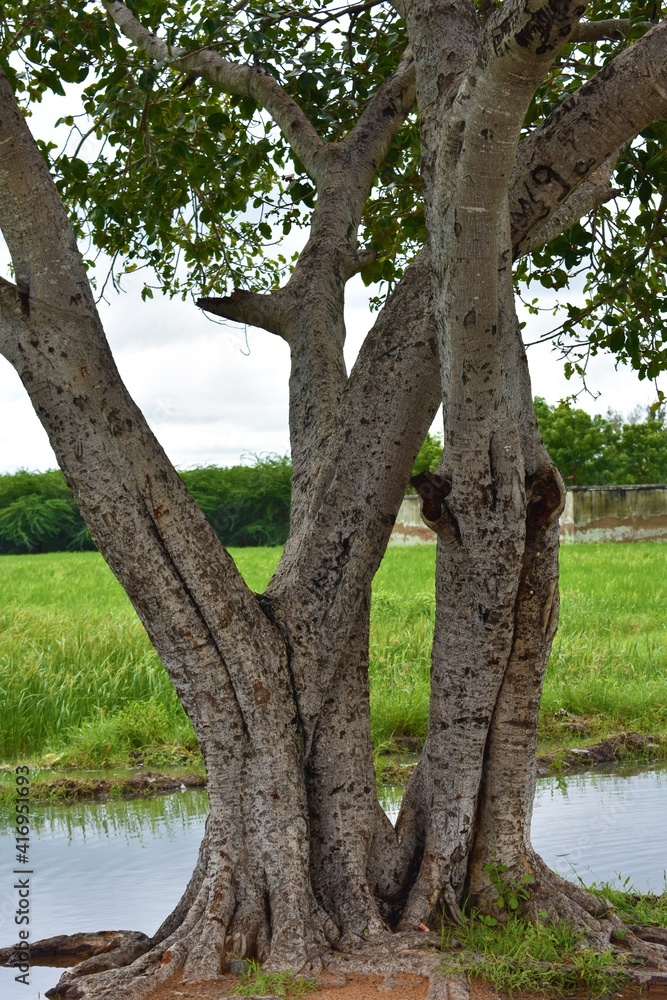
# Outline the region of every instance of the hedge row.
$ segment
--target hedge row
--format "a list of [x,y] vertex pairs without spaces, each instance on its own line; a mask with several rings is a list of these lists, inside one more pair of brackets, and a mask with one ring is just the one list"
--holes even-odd
[[[242,465],[228,468],[208,467],[182,472],[182,477],[188,489],[203,510],[221,541],[227,546],[278,545],[285,543],[289,528],[289,512],[292,468],[288,458],[269,458],[256,461],[254,465]],[[93,549],[94,544],[61,472],[57,470],[41,473],[22,471],[12,475],[0,475],[0,554]]]

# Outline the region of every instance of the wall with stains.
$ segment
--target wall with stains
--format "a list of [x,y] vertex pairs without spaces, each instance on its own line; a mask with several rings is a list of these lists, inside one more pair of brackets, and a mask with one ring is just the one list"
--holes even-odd
[[643,486],[622,486],[576,487],[568,490],[566,504],[561,520],[561,538],[563,542],[634,541],[667,541],[667,485],[647,485]]
[[423,523],[420,513],[420,499],[418,494],[406,495],[399,510],[389,543],[391,545],[409,545],[429,542],[433,543],[437,540],[435,533]]
[[[635,541],[667,541],[667,485],[647,485],[643,486],[617,486],[577,487],[568,489],[566,503],[560,524],[562,542]],[[407,495],[401,504],[389,545],[407,545],[436,541],[435,533],[422,522],[418,495]]]

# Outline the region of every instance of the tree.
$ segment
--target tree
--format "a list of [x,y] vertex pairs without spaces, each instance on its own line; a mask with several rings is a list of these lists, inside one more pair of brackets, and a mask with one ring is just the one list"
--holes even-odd
[[538,423],[546,448],[568,486],[601,485],[638,485],[646,483],[663,483],[667,478],[667,430],[662,409],[655,411],[649,408],[644,420],[642,411],[632,414],[626,423],[619,414],[610,412],[606,419],[598,415],[593,416],[564,402],[552,407],[540,398],[536,398],[535,406]]
[[551,406],[538,397],[535,401],[536,416],[545,445],[552,459],[558,468],[567,486],[615,483],[615,466],[609,462],[608,451],[618,441],[619,433],[613,423],[598,415],[593,417],[585,411],[561,402],[558,406]]
[[[65,977],[71,996],[142,996],[180,969],[193,980],[217,975],[233,956],[256,955],[273,966],[312,967],[333,949],[384,948],[441,915],[460,920],[464,897],[492,911],[497,893],[488,869],[503,862],[511,879],[535,879],[525,912],[574,921],[597,943],[608,941],[619,919],[590,896],[547,870],[529,841],[539,693],[557,618],[557,522],[565,489],[539,437],[514,301],[512,260],[534,252],[531,275],[560,284],[559,265],[575,267],[597,235],[593,221],[582,239],[578,220],[609,198],[611,172],[653,221],[643,277],[660,271],[663,222],[651,182],[663,177],[666,23],[635,28],[634,9],[614,8],[612,21],[582,22],[584,6],[567,0],[475,6],[468,0],[275,9],[260,2],[234,6],[155,2],[136,6],[108,0],[100,4],[4,5],[3,30],[25,61],[7,60],[0,86],[0,223],[12,256],[16,280],[2,282],[0,348],[22,377],[94,540],[133,601],[198,733],[208,772],[210,813],[196,868],[181,901],[150,941],[110,953],[107,972],[81,966]],[[290,343],[290,417],[293,469],[290,535],[277,571],[263,596],[250,593],[119,380],[74,237],[86,234],[130,262],[148,261],[169,290],[203,286],[202,309],[263,327]],[[371,760],[367,678],[369,586],[382,556],[414,459],[441,398],[444,403],[444,453],[438,472],[418,476],[425,519],[439,534],[429,737],[394,830],[378,805]],[[85,78],[93,58],[99,70],[85,92],[95,131],[107,144],[91,165],[72,152],[57,160],[58,188],[15,100]],[[392,287],[348,377],[343,360],[345,283],[357,271]],[[588,314],[591,342],[600,350],[614,337],[611,281],[620,262],[604,243]],[[660,305],[650,335],[615,341],[617,350],[651,378],[664,356]],[[308,239],[296,262],[259,262],[274,221],[285,228],[308,221]],[[574,225],[572,245],[540,248]],[[191,267],[185,285],[173,262],[179,251]],[[628,279],[622,289],[627,310],[640,294]],[[637,954],[648,954],[636,937],[627,936]],[[58,191],[74,208],[70,224]]]

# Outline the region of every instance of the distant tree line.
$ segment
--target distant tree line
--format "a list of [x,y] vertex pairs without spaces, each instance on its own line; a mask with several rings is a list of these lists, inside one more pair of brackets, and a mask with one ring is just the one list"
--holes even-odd
[[[182,472],[181,476],[223,543],[228,546],[277,545],[284,543],[288,533],[292,468],[288,457],[272,457],[255,460],[253,465],[239,465],[228,468],[204,467]],[[41,473],[20,471],[12,475],[0,475],[0,554],[94,549],[94,544],[61,472],[57,470]]]
[[[547,448],[567,486],[667,484],[667,425],[665,409],[635,410],[625,421],[620,414],[610,411],[606,417],[594,416],[565,402],[553,406],[538,396],[534,402],[539,426]],[[413,474],[427,470],[434,472],[440,459],[442,444],[437,435],[429,434],[416,459]]]
[[[567,486],[658,483],[667,483],[667,424],[664,410],[635,412],[625,422],[618,413],[609,412],[606,417],[593,416],[564,402],[553,406],[538,397],[535,401],[536,415],[547,447]],[[181,472],[182,478],[223,543],[228,546],[283,545],[289,530],[289,513],[292,467],[288,457],[257,458],[253,464],[223,468],[212,466]],[[94,549],[94,545],[60,470],[37,473],[20,471],[12,475],[0,475],[0,554]],[[413,473],[436,469],[443,446],[438,436],[429,433],[414,463]]]
[[609,410],[606,417],[590,415],[565,403],[552,406],[539,397],[534,400],[537,418],[547,449],[561,473],[567,486],[667,484],[667,426],[665,410],[637,409],[624,421],[620,414]]

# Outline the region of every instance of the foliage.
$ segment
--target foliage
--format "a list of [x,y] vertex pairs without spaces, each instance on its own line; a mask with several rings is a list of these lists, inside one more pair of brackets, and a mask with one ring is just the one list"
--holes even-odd
[[[230,546],[283,544],[288,535],[291,482],[291,463],[284,457],[256,458],[253,464],[222,468],[211,466],[180,473],[187,487],[202,508],[221,541]],[[91,549],[95,547],[60,471],[32,473],[23,470],[13,475],[0,476],[0,554]]]
[[[79,235],[89,237],[95,246],[122,260],[125,272],[148,264],[162,289],[172,294],[223,292],[234,287],[268,288],[276,284],[289,262],[275,245],[278,238],[307,223],[315,200],[313,185],[275,126],[250,98],[222,95],[206,83],[175,72],[125,44],[99,4],[4,4],[0,25],[0,56],[18,50],[18,57],[6,64],[19,97],[27,103],[39,101],[49,91],[64,95],[67,85],[82,85],[84,114],[63,117],[71,135],[63,152],[45,146],[63,195],[77,213]],[[400,19],[389,5],[372,13],[362,8],[337,20],[309,1],[282,12],[264,0],[254,0],[231,12],[228,3],[189,0],[178,5],[151,0],[136,7],[145,25],[165,36],[171,45],[192,51],[211,45],[228,60],[260,62],[303,107],[326,142],[344,137],[378,84],[395,69],[405,44]],[[398,255],[423,238],[423,209],[419,201],[418,140],[414,122],[396,137],[380,170],[376,192],[367,207],[362,242],[379,250],[366,278],[393,280]]]
[[643,420],[639,419],[643,414],[636,412],[625,423],[618,414],[610,412],[607,417],[593,416],[563,401],[554,407],[538,396],[535,400],[535,411],[546,447],[568,486],[603,485],[639,485],[645,483],[667,483],[667,423],[664,409],[648,412]]
[[[175,71],[126,43],[99,4],[4,3],[0,15],[0,60],[25,106],[35,105],[47,94],[82,94],[82,113],[68,113],[60,120],[69,134],[61,149],[50,141],[42,147],[76,221],[78,235],[113,258],[115,276],[146,267],[143,296],[152,296],[155,285],[170,295],[225,293],[234,288],[274,288],[288,273],[291,261],[279,242],[294,229],[307,227],[316,198],[312,182],[271,119],[250,98],[225,95],[201,80]],[[588,357],[607,350],[638,371],[640,378],[654,379],[667,363],[667,300],[664,294],[667,123],[656,121],[621,152],[612,182],[620,195],[517,264],[517,284],[560,293],[578,276],[584,293],[555,299],[560,315],[553,336],[567,354],[566,373],[584,372]],[[221,2],[129,2],[145,26],[186,52],[212,47],[225,59],[262,65],[301,107],[325,142],[340,140],[351,130],[372,94],[396,67],[407,40],[403,23],[391,4],[333,7],[305,0],[280,10],[265,0],[251,0],[231,9]],[[417,119],[413,113],[393,139],[365,208],[359,243],[375,255],[361,273],[367,283],[380,282],[385,292],[401,277],[406,262],[425,241]],[[660,16],[655,3],[626,0],[589,4],[587,19],[628,18],[634,23],[628,37],[565,45],[533,99],[523,127],[529,133],[616,54],[646,31],[647,22]],[[528,304],[535,313],[542,308],[537,297]]]
[[456,928],[442,927],[442,947],[444,952],[456,952],[445,957],[443,963],[447,972],[463,973],[491,982],[496,989],[510,995],[520,992],[556,993],[561,994],[584,991],[592,998],[615,993],[626,978],[620,967],[622,960],[610,950],[599,953],[583,945],[582,934],[566,924],[552,924],[539,921],[531,923],[513,914],[505,923],[489,924],[476,910],[465,924]]
[[[433,434],[429,432],[418,453],[415,459],[411,473],[411,478],[424,471],[435,472],[439,463],[442,453],[443,446],[441,436]],[[409,486],[407,492],[412,493],[416,492],[413,486]]]
[[44,473],[31,473],[23,470],[14,474],[0,476],[0,553],[63,551],[67,549],[85,549],[93,547],[90,536],[60,471],[52,471]]
[[223,544],[233,546],[255,545],[268,546],[283,544],[288,535],[292,468],[288,458],[273,458],[255,459],[254,465],[239,465],[224,469],[213,467],[200,468],[180,473],[190,492],[204,511],[209,521]]
[[260,963],[254,960],[249,960],[247,969],[242,975],[240,983],[234,986],[230,992],[230,996],[269,996],[281,998],[281,1000],[294,1000],[307,995],[318,989],[315,981],[295,976],[292,970],[276,973],[264,972]]

